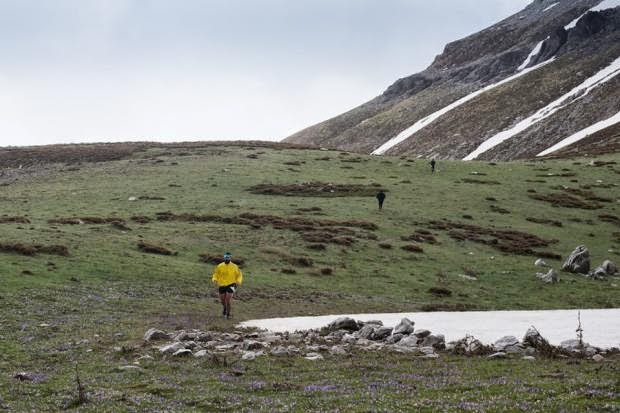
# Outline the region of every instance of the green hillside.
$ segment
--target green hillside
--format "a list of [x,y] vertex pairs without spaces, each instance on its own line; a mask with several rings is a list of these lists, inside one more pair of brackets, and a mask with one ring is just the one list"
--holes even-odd
[[[72,393],[73,362],[86,364],[84,376],[101,374],[100,368],[125,356],[111,353],[113,347],[137,342],[148,327],[169,328],[231,329],[236,322],[253,318],[363,312],[516,309],[604,308],[620,306],[618,276],[601,282],[561,272],[559,284],[545,285],[536,279],[534,261],[540,256],[558,271],[562,260],[580,243],[589,247],[594,267],[606,259],[620,261],[620,220],[619,155],[577,159],[502,163],[468,162],[440,162],[434,175],[425,159],[375,157],[331,151],[238,145],[146,146],[110,162],[37,164],[6,175],[0,182],[0,296],[1,350],[0,406],[10,402],[25,408],[59,410],[66,395]],[[245,280],[233,307],[234,321],[222,320],[210,278],[214,260],[226,250],[242,261]],[[42,390],[16,384],[9,374],[38,367],[57,377]],[[379,187],[388,191],[384,210],[378,211],[374,195]],[[135,380],[117,377],[103,387],[131,386]],[[138,245],[160,247],[166,255],[143,252]],[[182,371],[158,372],[163,375],[190,374]],[[177,388],[174,398],[190,396]]]

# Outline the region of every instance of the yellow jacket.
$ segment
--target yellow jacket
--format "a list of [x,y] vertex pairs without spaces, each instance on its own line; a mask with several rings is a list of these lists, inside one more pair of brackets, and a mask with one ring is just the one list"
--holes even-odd
[[219,286],[227,286],[234,283],[241,285],[243,280],[243,275],[241,271],[237,265],[232,262],[228,264],[222,262],[215,267],[212,277],[212,281]]

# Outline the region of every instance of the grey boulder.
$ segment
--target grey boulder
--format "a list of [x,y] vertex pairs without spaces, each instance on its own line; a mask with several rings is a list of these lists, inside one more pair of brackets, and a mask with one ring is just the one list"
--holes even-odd
[[588,249],[584,245],[580,245],[571,253],[565,261],[562,266],[562,270],[572,273],[588,274],[590,267],[590,257]]
[[547,273],[537,273],[537,278],[546,283],[550,284],[558,282],[559,280],[557,273],[554,269],[550,269]]
[[154,328],[150,328],[145,334],[144,336],[144,340],[146,341],[165,340],[170,339],[170,335],[166,333],[165,332]]
[[413,322],[407,318],[402,318],[399,324],[395,326],[393,331],[392,334],[410,334],[414,332],[414,322]]
[[328,325],[329,330],[339,330],[358,331],[359,327],[356,321],[349,317],[340,317],[335,320]]

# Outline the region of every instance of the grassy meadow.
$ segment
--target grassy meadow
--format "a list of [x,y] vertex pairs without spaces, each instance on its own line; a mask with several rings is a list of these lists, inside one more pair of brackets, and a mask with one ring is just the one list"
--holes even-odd
[[[451,310],[607,308],[620,307],[619,277],[596,281],[561,272],[559,284],[545,285],[536,279],[534,261],[540,256],[558,271],[563,258],[581,243],[589,247],[594,267],[606,259],[620,262],[620,154],[589,158],[501,163],[440,161],[434,175],[425,159],[376,157],[332,151],[223,144],[191,147],[152,147],[115,161],[26,167],[0,185],[0,411],[56,411],[66,409],[84,411],[385,411],[406,410],[433,411],[566,410],[619,411],[618,360],[601,366],[548,359],[528,365],[519,360],[477,360],[445,357],[439,360],[409,360],[406,355],[367,355],[321,361],[262,359],[251,365],[155,360],[140,373],[120,372],[114,368],[135,358],[135,346],[149,327],[168,329],[233,329],[236,322],[254,318],[346,313]],[[211,278],[212,263],[201,260],[201,255],[219,256],[226,250],[243,260],[244,281],[233,307],[234,320],[222,320]],[[76,362],[90,400],[74,407]],[[41,384],[18,382],[11,376],[19,371],[35,371],[47,376]],[[146,253],[137,247],[140,242],[163,248],[169,255]],[[374,195],[379,187],[388,191],[384,209],[379,212]],[[65,246],[69,255],[49,254],[35,246]],[[229,371],[242,368],[241,376]]]

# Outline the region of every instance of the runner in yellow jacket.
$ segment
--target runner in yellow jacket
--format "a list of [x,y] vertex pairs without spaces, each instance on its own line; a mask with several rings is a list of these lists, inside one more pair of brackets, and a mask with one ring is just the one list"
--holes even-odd
[[243,283],[243,274],[237,265],[231,262],[232,254],[227,251],[224,255],[224,261],[215,267],[212,277],[212,282],[218,286],[219,297],[223,307],[223,317],[228,319],[232,318],[231,309],[231,301],[237,287]]

